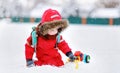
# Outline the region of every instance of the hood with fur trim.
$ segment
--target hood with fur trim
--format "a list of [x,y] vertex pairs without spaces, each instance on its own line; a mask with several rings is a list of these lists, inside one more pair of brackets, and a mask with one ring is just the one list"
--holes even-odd
[[68,21],[64,19],[60,19],[62,20],[55,20],[50,22],[46,22],[41,25],[38,26],[38,30],[39,34],[44,35],[42,36],[47,35],[49,29],[50,29],[58,27],[58,31],[59,33],[68,27]]
[[53,28],[58,27],[58,31],[59,33],[65,29],[68,25],[68,21],[64,19],[62,19],[62,18],[58,11],[56,10],[51,9],[47,9],[43,14],[40,24],[38,26],[38,34],[43,35],[43,36],[47,35],[48,31],[48,30]]

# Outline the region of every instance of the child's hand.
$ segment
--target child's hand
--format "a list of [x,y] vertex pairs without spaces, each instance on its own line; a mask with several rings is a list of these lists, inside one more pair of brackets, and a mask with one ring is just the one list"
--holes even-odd
[[69,58],[70,63],[71,62],[75,62],[74,61],[76,58],[71,51],[69,52],[66,53],[66,54]]
[[35,66],[33,60],[27,60],[27,67],[31,67]]

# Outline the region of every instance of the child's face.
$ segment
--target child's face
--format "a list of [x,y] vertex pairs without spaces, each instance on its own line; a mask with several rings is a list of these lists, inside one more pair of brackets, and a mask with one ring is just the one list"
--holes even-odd
[[48,31],[49,36],[50,35],[54,35],[58,33],[58,27],[50,29]]

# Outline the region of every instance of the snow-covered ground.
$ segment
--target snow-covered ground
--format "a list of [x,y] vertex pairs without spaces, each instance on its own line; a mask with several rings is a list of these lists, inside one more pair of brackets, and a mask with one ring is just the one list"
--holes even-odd
[[[64,39],[68,42],[69,46],[74,50],[72,51],[80,50],[85,53],[91,55],[91,62],[88,64],[83,63],[79,63],[79,69],[76,70],[75,68],[75,64],[73,63],[69,63],[64,66],[59,68],[50,66],[42,66],[38,67],[26,68],[25,64],[24,47],[25,42],[31,31],[31,27],[33,26],[37,26],[35,24],[27,23],[12,23],[4,21],[0,21],[0,73],[120,73],[120,50],[120,26],[108,26],[82,25],[70,25],[62,34]],[[67,58],[66,56],[62,54],[64,62],[65,62]]]

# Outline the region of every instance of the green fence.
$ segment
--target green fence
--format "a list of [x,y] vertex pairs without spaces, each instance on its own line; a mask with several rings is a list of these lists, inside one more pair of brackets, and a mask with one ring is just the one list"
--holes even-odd
[[103,18],[87,18],[86,21],[87,19],[87,24],[100,24],[104,25],[105,24],[109,24],[109,19]]
[[71,24],[72,23],[78,24],[82,23],[82,21],[80,17],[69,17],[68,20]]
[[[74,17],[71,16],[67,18],[70,23],[75,24],[94,24],[107,25],[120,25],[120,18],[88,18]],[[40,22],[41,18],[37,18],[23,17],[13,17],[11,18],[12,22],[31,22],[36,23]]]
[[36,18],[24,17],[13,17],[11,18],[12,22],[40,22],[41,18]]
[[112,20],[114,21],[113,24],[118,25],[120,25],[120,18],[116,18]]

